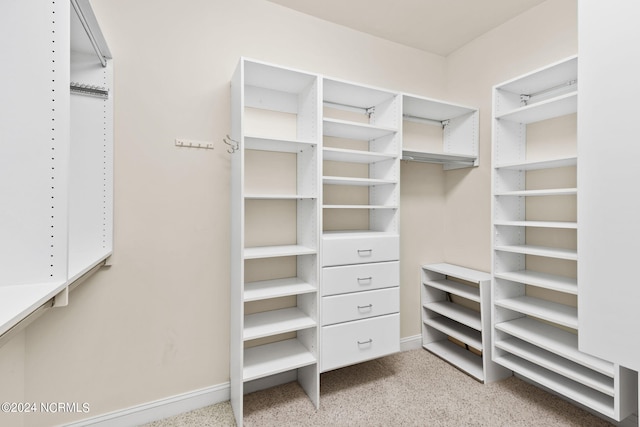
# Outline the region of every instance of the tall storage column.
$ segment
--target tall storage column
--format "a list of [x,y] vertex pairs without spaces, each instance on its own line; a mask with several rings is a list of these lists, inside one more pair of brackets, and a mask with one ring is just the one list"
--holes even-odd
[[241,58],[232,81],[232,139],[236,145],[232,157],[232,233],[231,348],[230,355],[231,401],[238,426],[243,424],[243,395],[248,392],[287,382],[297,380],[317,408],[319,403],[318,336],[319,231],[320,89],[321,81],[314,75]]

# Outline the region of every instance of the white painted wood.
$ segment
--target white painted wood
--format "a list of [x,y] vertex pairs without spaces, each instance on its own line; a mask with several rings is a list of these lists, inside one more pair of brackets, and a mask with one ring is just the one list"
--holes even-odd
[[497,169],[506,169],[527,171],[549,169],[564,167],[575,166],[577,165],[577,157],[572,157],[568,158],[554,159],[528,162],[530,161],[519,162],[515,162],[499,164],[494,167]]
[[245,145],[245,149],[254,150],[295,153],[305,146],[314,146],[318,143],[314,140],[307,141],[301,140],[293,140],[277,139],[254,136],[245,136],[244,139]]
[[358,150],[324,147],[323,150],[323,160],[336,161],[355,163],[360,163],[369,164],[397,158],[397,153],[392,153],[388,154],[384,153],[373,152]]
[[564,115],[575,113],[577,110],[577,91],[544,101],[537,104],[528,105],[499,115],[496,119],[512,121],[519,123],[529,124]]
[[273,310],[245,316],[243,338],[245,341],[309,328],[316,326],[316,321],[296,307],[277,310]]
[[484,382],[485,378],[482,363],[482,357],[478,356],[451,342],[446,340],[442,340],[425,344],[424,348],[434,354],[475,378],[479,381]]
[[391,287],[399,286],[399,261],[391,261],[389,262],[382,262],[350,265],[333,267],[324,267],[322,277],[322,296],[326,296],[365,291]]
[[251,282],[247,282],[244,287],[244,302],[261,300],[316,292],[317,288],[303,279],[296,277],[292,278],[279,279]]
[[333,176],[323,176],[323,184],[334,185],[340,185],[363,186],[388,185],[393,185],[397,184],[397,180],[366,178],[335,177]]
[[329,234],[325,233],[323,236],[323,253],[322,260],[323,266],[329,266],[379,262],[384,261],[393,261],[399,259],[399,236],[385,233],[373,233],[369,234],[351,233]]
[[332,325],[323,327],[322,350],[322,371],[326,371],[395,353],[400,350],[400,337],[399,314],[394,314]]
[[505,299],[500,299],[495,301],[495,306],[506,308],[510,310],[529,315],[574,329],[578,328],[577,312],[576,308],[553,302],[527,296]]
[[[499,251],[510,252],[520,254],[532,255],[553,258],[572,260],[577,260],[577,251],[575,250],[558,248],[552,248],[530,245],[500,245],[494,247],[494,250]],[[503,225],[500,223],[494,223],[497,225]]]
[[392,210],[400,208],[397,206],[375,205],[323,205],[323,209],[371,209],[369,210],[378,209],[385,209]]
[[316,357],[304,346],[296,339],[291,339],[283,341],[249,348],[245,350],[243,376],[243,381],[250,381],[259,378],[295,369],[316,363]]
[[396,313],[400,312],[400,306],[399,287],[394,287],[382,289],[323,297],[322,304],[322,324],[326,326],[328,325]]
[[325,118],[323,121],[323,133],[327,136],[338,137],[366,141],[391,135],[398,131],[397,129],[371,125],[369,124],[355,122],[351,122],[335,119]]
[[513,221],[497,220],[493,222],[495,225],[499,225],[519,227],[531,227],[552,228],[577,229],[577,222],[553,221]]
[[451,294],[457,295],[475,302],[480,302],[480,289],[476,288],[457,282],[450,280],[427,280],[422,283],[425,285],[432,288],[438,289]]
[[438,317],[426,318],[423,320],[426,325],[438,330],[446,335],[456,339],[478,350],[482,351],[482,336],[481,332],[458,322],[453,319],[443,316],[436,316]]
[[497,278],[539,287],[549,289],[574,295],[578,293],[577,283],[577,279],[529,270],[522,270],[518,271],[496,272],[494,275]]
[[637,186],[640,181],[640,172],[633,158],[640,154],[640,147],[637,143],[640,87],[637,80],[640,69],[640,57],[630,53],[640,34],[640,30],[635,23],[640,12],[640,3],[615,0],[604,4],[597,2],[580,2],[578,6],[580,66],[579,71],[580,88],[578,134],[578,149],[580,160],[578,175],[580,194],[578,201],[578,219],[581,225],[578,231],[580,292],[578,298],[580,314],[580,349],[637,371],[640,370],[640,342],[636,328],[640,321],[640,289],[635,282],[635,271],[640,251],[640,200],[637,196]]
[[500,196],[522,196],[526,197],[545,196],[577,195],[577,188],[561,188],[559,189],[528,190],[512,191],[497,192],[493,195]]
[[447,276],[452,276],[459,279],[477,283],[483,281],[491,280],[491,275],[488,273],[456,265],[445,263],[437,263],[435,264],[429,264],[421,266],[425,270],[430,271]]
[[480,331],[482,327],[480,317],[480,313],[476,311],[460,305],[445,301],[437,302],[429,303],[424,305],[425,308],[441,315],[447,317],[472,328]]
[[535,345],[545,350],[563,357],[567,359],[610,377],[614,377],[615,373],[614,364],[579,351],[578,348],[578,337],[576,334],[557,328],[545,323],[527,317],[523,317],[518,319],[506,322],[495,324],[496,329],[506,332],[510,335]]
[[267,258],[289,256],[297,256],[301,255],[314,254],[317,252],[315,248],[306,247],[301,245],[285,245],[281,246],[274,246],[252,247],[245,248],[244,253],[244,259],[252,259]]

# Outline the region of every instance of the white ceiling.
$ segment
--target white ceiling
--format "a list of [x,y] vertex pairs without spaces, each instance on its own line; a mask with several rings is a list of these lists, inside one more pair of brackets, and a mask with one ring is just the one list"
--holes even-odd
[[546,0],[267,0],[292,9],[332,22],[402,44],[440,55],[446,56],[482,34]]

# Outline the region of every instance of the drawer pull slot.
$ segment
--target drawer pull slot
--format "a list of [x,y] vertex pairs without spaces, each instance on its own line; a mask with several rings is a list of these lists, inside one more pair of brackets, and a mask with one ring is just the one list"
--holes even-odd
[[370,277],[361,277],[363,278],[358,277],[357,279],[358,283],[365,281],[371,282],[372,280],[372,276],[368,276]]
[[373,340],[371,338],[365,341],[357,341],[358,345],[371,344]]
[[359,310],[368,308],[370,309],[372,308],[372,304],[369,304],[367,305],[362,306],[358,305],[357,307]]
[[358,249],[357,252],[359,256],[371,256],[372,254],[373,249]]

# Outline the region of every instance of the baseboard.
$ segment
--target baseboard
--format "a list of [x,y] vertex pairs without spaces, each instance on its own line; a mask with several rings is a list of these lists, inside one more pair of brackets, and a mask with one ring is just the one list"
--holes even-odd
[[230,400],[230,383],[225,383],[177,395],[105,414],[65,425],[65,427],[82,427],[86,426],[111,427],[127,427],[146,423],[170,417],[207,406]]
[[[194,391],[181,394],[101,415],[65,425],[65,427],[82,427],[86,426],[109,427],[125,427],[142,424],[170,417],[207,406],[230,400],[230,383],[225,383]],[[406,351],[421,348],[422,344],[421,334],[401,339],[401,351]],[[268,384],[257,383],[252,385],[252,391],[290,381],[295,380],[288,377],[280,377],[271,380]]]
[[402,338],[400,343],[401,351],[405,351],[417,349],[422,348],[422,336],[420,335],[417,335],[413,336]]

